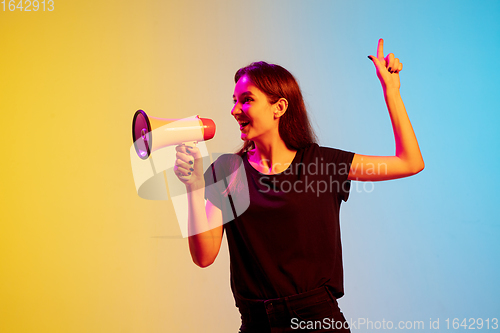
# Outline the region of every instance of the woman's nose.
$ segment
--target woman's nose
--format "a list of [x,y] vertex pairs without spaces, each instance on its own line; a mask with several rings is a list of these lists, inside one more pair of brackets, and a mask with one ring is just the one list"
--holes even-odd
[[240,110],[239,109],[237,102],[236,105],[235,103],[231,111],[231,115],[235,116],[234,115],[239,113],[240,112],[242,111]]

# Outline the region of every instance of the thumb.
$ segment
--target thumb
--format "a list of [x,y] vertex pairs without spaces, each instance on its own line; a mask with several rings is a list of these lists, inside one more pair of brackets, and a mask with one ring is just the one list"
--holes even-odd
[[368,56],[368,57],[374,64],[377,69],[382,70],[383,68],[381,67],[385,67],[385,64],[382,64],[378,58],[371,55]]
[[386,64],[384,59],[380,59],[371,55],[367,57],[375,64],[377,75],[378,76],[380,80],[386,81],[389,77],[388,75],[389,73],[386,67]]

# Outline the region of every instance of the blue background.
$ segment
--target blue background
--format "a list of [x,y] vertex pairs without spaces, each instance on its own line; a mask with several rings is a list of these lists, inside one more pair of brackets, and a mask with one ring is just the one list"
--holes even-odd
[[349,201],[342,206],[342,222],[346,296],[339,301],[346,318],[367,318],[371,320],[424,320],[427,329],[429,320],[440,318],[442,330],[446,318],[485,318],[499,316],[500,245],[498,241],[500,226],[497,209],[499,177],[496,171],[499,163],[498,98],[500,69],[496,57],[500,50],[500,1],[471,2],[467,1],[275,1],[262,6],[251,20],[242,22],[258,31],[240,38],[249,49],[258,41],[261,46],[249,60],[264,60],[281,64],[290,70],[299,80],[321,144],[370,155],[394,155],[394,140],[390,122],[374,67],[367,55],[375,55],[378,37],[385,40],[385,54],[392,51],[403,63],[401,93],[420,145],[426,166],[423,172],[410,178],[372,184],[354,183]]

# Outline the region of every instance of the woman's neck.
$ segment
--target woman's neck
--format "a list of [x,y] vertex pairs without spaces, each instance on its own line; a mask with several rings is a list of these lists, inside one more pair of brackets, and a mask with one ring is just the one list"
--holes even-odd
[[253,167],[261,173],[266,174],[275,174],[280,173],[287,169],[295,157],[296,151],[288,148],[282,139],[281,139],[271,144],[265,144],[254,142],[256,147],[248,152],[248,160]]

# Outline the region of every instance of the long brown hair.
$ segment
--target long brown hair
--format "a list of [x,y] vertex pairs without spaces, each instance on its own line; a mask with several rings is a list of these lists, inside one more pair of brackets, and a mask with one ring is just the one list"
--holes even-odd
[[[247,66],[239,69],[235,75],[235,84],[243,76],[247,76],[253,84],[265,94],[271,104],[275,103],[281,98],[285,98],[288,102],[288,107],[285,113],[280,117],[278,130],[280,136],[288,148],[296,150],[303,148],[317,141],[316,136],[311,126],[299,85],[292,74],[287,70],[281,66],[260,61],[261,62],[254,62]],[[255,147],[254,141],[247,140],[236,154],[241,155]]]

